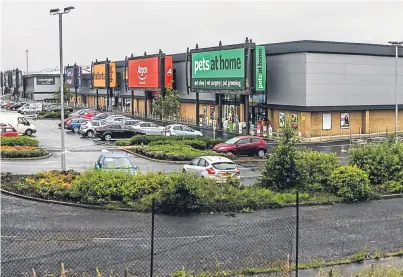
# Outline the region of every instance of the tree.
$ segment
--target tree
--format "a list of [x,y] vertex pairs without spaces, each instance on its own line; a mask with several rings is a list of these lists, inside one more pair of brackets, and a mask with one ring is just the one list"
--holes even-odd
[[154,100],[153,105],[153,109],[154,113],[158,115],[163,115],[161,116],[166,118],[166,119],[170,117],[175,117],[179,115],[180,109],[179,92],[176,90],[169,88],[167,88],[165,92],[165,97],[161,97],[163,96],[161,94],[157,96]]
[[286,122],[283,132],[283,135],[278,145],[274,147],[273,151],[267,160],[263,169],[262,174],[259,180],[262,187],[268,188],[276,191],[280,191],[292,189],[299,187],[302,187],[305,179],[299,163],[302,160],[298,158],[299,152],[296,145],[297,139],[294,130],[289,122]]
[[[64,98],[64,102],[69,101],[71,97],[72,93],[71,94],[70,88],[67,87],[67,85],[64,85],[64,93],[63,91],[64,95],[63,94]],[[60,102],[60,97],[61,99],[60,92],[60,86],[59,89],[53,93],[53,97],[59,104]]]

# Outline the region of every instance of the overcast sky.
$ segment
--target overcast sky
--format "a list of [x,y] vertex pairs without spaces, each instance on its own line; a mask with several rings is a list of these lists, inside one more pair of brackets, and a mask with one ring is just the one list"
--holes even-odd
[[5,70],[18,67],[22,69],[26,67],[25,50],[29,49],[29,70],[36,70],[57,67],[59,63],[58,40],[58,18],[49,14],[49,9],[73,5],[76,9],[63,17],[64,51],[64,63],[90,64],[95,59],[103,60],[107,57],[112,60],[122,60],[127,54],[142,55],[144,51],[152,55],[160,49],[168,54],[185,52],[187,47],[194,47],[197,42],[200,47],[216,46],[220,40],[225,44],[242,43],[247,36],[258,44],[297,40],[324,40],[383,44],[390,40],[403,40],[403,2],[363,2],[322,1],[318,2],[278,2],[262,1],[258,2],[212,1],[165,1],[161,2],[151,1],[70,1],[30,1],[3,1],[1,3],[1,68]]

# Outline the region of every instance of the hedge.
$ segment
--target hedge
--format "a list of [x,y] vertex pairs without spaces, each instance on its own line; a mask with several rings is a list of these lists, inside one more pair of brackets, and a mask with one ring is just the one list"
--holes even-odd
[[[45,113],[41,113],[38,115],[38,119],[55,118],[60,118],[61,116],[61,112],[43,112]],[[65,112],[64,117],[67,118],[68,114],[68,112]]]
[[[18,193],[41,198],[107,206],[113,203],[122,207],[130,207],[137,211],[150,212],[152,205],[152,199],[156,199],[156,211],[160,213],[175,214],[180,213],[218,211],[238,211],[271,207],[295,202],[295,193],[277,193],[257,186],[244,187],[236,180],[232,179],[228,182],[218,184],[212,179],[199,177],[188,173],[173,173],[151,172],[135,175],[125,172],[90,170],[80,174],[72,171],[64,173],[57,171],[42,172],[36,175],[24,178],[14,183],[8,181],[3,184],[4,189],[10,190]],[[302,202],[318,201],[318,196],[301,193]],[[328,196],[329,201],[339,201],[336,197]]]
[[15,146],[17,147],[9,146],[0,146],[1,157],[4,158],[23,158],[42,157],[48,155],[49,153],[45,150],[38,148],[30,146]]
[[19,136],[15,137],[1,137],[1,145],[4,146],[29,146],[38,147],[39,143],[39,142],[37,139],[25,136]]
[[151,143],[158,144],[162,144],[166,142],[173,142],[177,143],[180,141],[186,141],[187,144],[190,145],[191,141],[197,141],[197,145],[201,142],[205,143],[207,149],[213,148],[214,145],[226,141],[222,139],[213,139],[206,137],[196,137],[184,136],[180,137],[176,136],[154,136],[140,135],[136,135],[129,139],[125,140],[115,141],[115,145],[119,146],[142,145],[148,145]]
[[179,143],[180,144],[164,144],[158,145],[138,146],[134,146],[128,149],[134,152],[148,157],[162,160],[177,161],[189,161],[195,158],[202,156],[215,156],[219,155],[221,156],[225,156],[231,159],[237,159],[233,154],[229,154],[217,153],[213,151],[209,150],[202,150],[196,149],[188,145]]

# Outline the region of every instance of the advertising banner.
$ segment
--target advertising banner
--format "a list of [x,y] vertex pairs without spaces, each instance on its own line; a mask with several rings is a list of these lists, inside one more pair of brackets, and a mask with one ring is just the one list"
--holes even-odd
[[285,119],[286,121],[285,117],[285,113],[283,112],[279,112],[279,126],[280,128],[285,126]]
[[258,91],[265,91],[266,89],[266,75],[267,71],[266,66],[266,61],[265,46],[256,46],[255,57],[255,90]]
[[116,63],[112,62],[110,62],[109,65],[109,87],[113,88],[116,87]]
[[191,88],[196,89],[232,90],[240,90],[245,89],[245,48],[240,48],[238,49],[223,50],[204,52],[195,52],[191,54],[191,64],[192,68],[191,79]]
[[36,77],[36,84],[39,85],[55,85],[55,77]]
[[173,86],[173,61],[172,56],[165,56],[165,88],[172,88]]
[[82,87],[82,67],[80,66],[78,67],[77,68],[77,87]]
[[350,117],[350,113],[341,113],[340,124],[341,129],[348,129],[349,127]]
[[106,86],[106,64],[94,64],[93,67],[93,77],[92,75],[93,83],[93,87],[96,88],[105,88]]
[[153,58],[136,59],[132,60],[128,60],[128,88],[159,88],[159,57],[151,57]]
[[12,72],[12,86],[13,88],[17,87],[17,73],[14,69]]
[[72,67],[66,67],[66,85],[70,88],[75,88],[76,84],[75,79],[75,68],[74,66]]

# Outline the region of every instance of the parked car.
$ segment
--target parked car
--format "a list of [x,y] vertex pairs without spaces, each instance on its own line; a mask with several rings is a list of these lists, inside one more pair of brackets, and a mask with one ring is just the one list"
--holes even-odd
[[17,104],[13,105],[12,110],[16,110],[15,111],[22,107],[26,104],[25,102],[21,102],[19,103],[15,103]]
[[9,137],[19,136],[18,135],[18,131],[17,133],[16,129],[10,126],[1,126],[0,129],[0,136]]
[[161,135],[163,130],[164,130],[164,127],[160,126],[152,122],[142,122],[142,121],[132,126],[131,128],[140,134],[151,135]]
[[228,177],[233,177],[240,178],[240,168],[231,160],[225,157],[217,156],[203,156],[194,159],[183,167],[183,171],[186,172],[193,173],[199,176],[203,177],[216,179],[218,181],[225,181]]
[[114,170],[112,171],[121,170],[126,171],[135,174],[137,174],[137,166],[131,163],[131,162],[128,157],[123,154],[113,154],[108,152],[100,155],[95,164],[95,169],[104,170]]
[[102,141],[103,140],[110,141],[111,139],[124,138],[130,138],[139,133],[135,130],[122,128],[122,126],[118,124],[110,124],[105,126],[97,127],[95,129],[95,135],[96,137],[100,137]]
[[352,144],[365,144],[368,142],[364,139],[353,139],[349,142]]
[[367,143],[379,143],[387,141],[389,139],[386,137],[375,137],[373,138],[367,138]]
[[112,115],[115,115],[115,113],[111,112],[106,112],[98,114],[92,119],[95,120],[102,120],[107,118]]
[[263,138],[254,136],[241,136],[235,137],[230,139],[223,143],[218,144],[213,147],[213,150],[220,153],[232,153],[236,155],[257,155],[260,157],[264,157],[267,151],[267,143]]
[[107,123],[103,120],[90,120],[92,121],[88,121],[83,124],[81,124],[79,132],[83,137],[88,137],[90,138],[94,137],[95,132],[95,128],[105,126],[106,124]]
[[139,120],[131,119],[127,119],[123,121],[122,122],[121,124],[123,128],[128,128],[132,129],[132,125],[133,126],[139,123],[140,122],[142,121]]
[[199,131],[193,129],[187,126],[179,124],[174,124],[172,125],[167,125],[164,129],[161,134],[167,136],[203,136],[203,134]]
[[84,118],[89,119],[93,119],[99,112],[97,111],[91,110],[86,112],[81,116]]
[[[51,112],[60,112],[61,110],[61,106],[59,105],[57,106],[55,106],[49,109],[48,111]],[[73,107],[66,106],[62,107],[64,108],[64,112],[67,113],[72,113],[73,111]]]
[[117,123],[122,122],[127,119],[128,119],[127,117],[120,115],[111,115],[104,119],[108,123]]
[[74,133],[78,133],[80,129],[81,125],[87,121],[88,121],[88,119],[80,118],[72,118],[71,120],[66,123],[66,127],[68,130],[72,130]]

